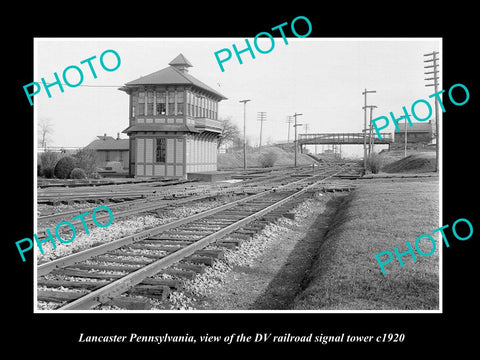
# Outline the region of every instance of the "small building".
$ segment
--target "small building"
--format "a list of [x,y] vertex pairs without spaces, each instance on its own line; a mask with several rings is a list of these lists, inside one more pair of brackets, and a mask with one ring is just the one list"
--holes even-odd
[[113,138],[112,136],[108,136],[105,134],[102,136],[96,136],[98,137],[84,148],[85,149],[93,150],[96,152],[97,166],[100,167],[105,167],[107,163],[113,161],[119,161],[122,165],[123,169],[127,170],[129,167],[129,139],[120,139],[119,134],[117,134],[117,138]]
[[395,130],[394,137],[394,144],[405,144],[405,134],[407,134],[407,143],[420,143],[427,144],[432,141],[432,126],[431,121],[425,123],[415,122],[412,123],[412,126],[408,126],[408,122],[405,129],[405,123],[400,123],[398,124],[400,131]]
[[129,136],[129,175],[139,177],[159,176],[174,177],[186,177],[187,173],[191,173],[217,170],[217,142],[222,130],[222,122],[218,120],[218,103],[226,97],[194,77],[188,73],[188,68],[193,65],[180,53],[170,62],[168,67],[125,84],[120,90],[125,91],[130,96],[129,109],[129,126],[123,132]]

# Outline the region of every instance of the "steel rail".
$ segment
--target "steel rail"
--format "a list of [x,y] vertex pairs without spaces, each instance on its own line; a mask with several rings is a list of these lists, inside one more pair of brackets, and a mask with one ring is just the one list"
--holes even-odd
[[[132,208],[120,211],[115,213],[115,219],[119,219],[139,213],[162,209],[174,205],[179,205],[190,202],[200,201],[212,197],[229,195],[227,191],[219,191],[204,195],[193,195],[187,198],[172,200],[166,200],[162,199],[156,200],[152,203],[134,205]],[[48,216],[38,218],[38,221],[47,219],[51,219],[65,215],[74,214],[78,215],[86,212],[90,213],[96,208],[89,208],[88,210],[79,212],[75,210],[59,214],[51,215],[46,215]],[[94,222],[93,218],[83,218],[69,222],[74,226],[82,224],[91,224]],[[101,215],[96,215],[96,221],[102,220],[111,218],[109,214]],[[41,229],[37,231],[37,235],[45,235],[45,229]],[[127,204],[115,204],[115,207],[125,206]],[[108,207],[112,209],[113,205]]]
[[[313,178],[311,177],[301,179],[285,185],[281,185],[261,192],[212,209],[207,210],[184,218],[130,235],[110,242],[77,252],[49,262],[41,264],[37,266],[37,277],[45,275],[55,269],[77,263],[86,260],[90,258],[121,247],[144,239],[150,236],[156,235],[161,232],[174,228],[192,221],[200,219],[233,207],[240,203],[249,201],[275,191],[292,186]],[[321,180],[324,180],[334,175],[331,175]],[[313,177],[322,176],[324,176],[320,174]]]
[[[248,223],[279,207],[302,194],[327,179],[337,174],[336,173],[315,182],[272,204],[207,236],[193,243],[124,276],[65,305],[57,310],[85,310],[100,304],[106,303],[131,288],[140,283],[146,278],[154,275],[163,269],[193,254],[197,251]],[[250,197],[250,200],[257,197],[266,195],[274,190],[272,190]],[[305,181],[303,179],[296,182]]]
[[[112,188],[113,189],[92,192],[90,191],[86,192],[82,189],[77,192],[77,191],[66,193],[68,190],[65,188],[61,188],[57,190],[49,190],[39,191],[37,194],[37,202],[54,201],[52,200],[63,201],[85,199],[111,198],[134,197],[141,197],[141,198],[161,196],[166,194],[159,194],[156,187],[149,186],[148,188],[130,190],[124,189],[120,190]],[[252,179],[252,181],[264,181],[269,178],[276,179],[288,174],[276,173],[259,179]],[[191,180],[184,183],[172,184],[168,184],[161,186],[183,186],[191,182],[198,182],[198,180]],[[121,186],[127,186],[136,185],[136,183],[129,183],[125,184],[121,184]],[[305,169],[300,169],[303,170],[308,169],[306,166]]]

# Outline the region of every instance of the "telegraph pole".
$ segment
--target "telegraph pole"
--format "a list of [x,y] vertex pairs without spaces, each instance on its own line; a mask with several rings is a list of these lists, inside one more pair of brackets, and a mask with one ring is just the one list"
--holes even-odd
[[257,115],[257,121],[259,121],[261,122],[260,131],[259,151],[261,154],[262,140],[262,134],[263,122],[266,121],[266,112],[258,112]]
[[[439,66],[437,62],[439,60],[437,56],[440,52],[434,51],[428,54],[423,54],[427,57],[431,56],[432,58],[423,61],[426,63],[432,62],[432,65],[423,66],[426,68],[433,68],[433,71],[426,71],[424,75],[433,74],[433,76],[424,80],[427,81],[433,80],[433,85],[432,83],[424,85],[427,87],[430,86],[434,86],[435,92],[436,94],[438,91],[438,81],[439,77],[437,75],[438,72],[437,67]],[[436,150],[435,171],[438,172],[439,152],[439,132],[438,101],[434,101],[435,105],[435,128]]]
[[244,170],[245,172],[247,167],[246,152],[246,103],[252,100],[242,100],[238,102],[245,104],[244,105],[244,121],[243,125],[244,125],[243,130],[244,136],[243,143],[243,147],[244,165]]
[[[404,144],[404,157],[407,157],[407,148],[408,136],[407,119],[405,119],[405,132],[404,137],[405,135]],[[411,116],[411,114],[406,114],[407,116]]]
[[293,116],[287,116],[287,121],[286,121],[288,125],[288,132],[287,143],[289,143],[290,137],[290,123],[291,125],[294,121]]
[[367,125],[366,126],[367,120],[367,93],[376,93],[376,91],[369,90],[365,89],[363,93],[362,91],[362,95],[364,95],[364,107],[362,107],[364,110],[364,127],[363,131],[364,137],[364,169],[366,169],[367,153],[366,139]]
[[366,108],[370,108],[370,113],[369,130],[369,138],[368,151],[368,155],[369,157],[371,153],[371,149],[373,148],[372,129],[373,131],[372,120],[372,116],[373,108],[374,108],[378,107],[374,105],[367,105]]
[[369,155],[374,149],[374,140],[372,132],[373,132],[372,117],[373,119],[373,109],[377,107],[378,106],[371,106],[370,109],[370,135],[369,133],[370,140]]
[[294,166],[296,169],[297,165],[297,144],[298,146],[297,139],[297,128],[298,126],[302,126],[302,124],[297,124],[297,116],[300,116],[304,114],[298,114],[296,113],[293,115],[294,119],[294,125],[293,125],[295,129],[294,149]]

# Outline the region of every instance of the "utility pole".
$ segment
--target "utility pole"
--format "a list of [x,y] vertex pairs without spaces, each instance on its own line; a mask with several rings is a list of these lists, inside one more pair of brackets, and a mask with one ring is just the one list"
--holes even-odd
[[[434,86],[435,92],[436,94],[438,91],[438,81],[439,77],[437,75],[438,72],[437,67],[439,66],[437,62],[439,60],[436,56],[440,53],[436,51],[432,51],[434,52],[427,54],[423,55],[427,57],[431,56],[432,58],[423,61],[426,63],[432,62],[432,65],[423,66],[426,68],[433,68],[433,71],[425,72],[425,75],[433,74],[433,76],[424,80],[427,81],[433,80],[433,85],[432,83],[424,85],[427,87],[430,86]],[[434,101],[435,105],[435,128],[436,150],[435,171],[438,172],[439,152],[439,130],[438,101]]]
[[244,165],[244,170],[245,172],[247,167],[246,152],[246,103],[252,100],[242,100],[238,102],[245,104],[244,105],[244,121],[243,125],[244,125],[243,130],[244,136],[243,143],[243,147]]
[[[408,136],[407,119],[405,119],[405,133],[404,150],[404,157],[407,157],[407,148]],[[412,116],[411,114],[407,114],[407,116]]]
[[297,148],[298,144],[297,139],[297,128],[298,126],[302,126],[302,124],[297,124],[297,116],[300,116],[304,114],[298,114],[296,113],[293,115],[294,119],[294,125],[293,125],[295,129],[294,149],[294,166],[296,169],[297,165]]
[[372,116],[373,108],[374,108],[378,107],[374,105],[367,105],[366,108],[370,108],[370,115],[369,128],[368,126],[369,132],[369,137],[368,152],[368,156],[370,156],[374,141],[373,142],[372,133],[373,129],[372,122]]
[[364,169],[366,170],[367,153],[366,138],[367,124],[366,126],[367,120],[367,93],[376,93],[376,91],[369,90],[365,89],[363,93],[362,91],[362,95],[364,95],[364,107],[361,108],[364,109],[364,127],[363,131],[364,137]]
[[257,121],[259,121],[261,122],[260,131],[259,151],[261,154],[262,140],[262,134],[263,122],[266,121],[266,112],[258,112],[257,115]]
[[287,143],[289,143],[290,137],[290,123],[291,125],[294,121],[293,116],[287,116],[287,121],[286,121],[288,125],[288,132]]
[[404,156],[406,159],[407,155],[407,148],[408,136],[407,119],[405,119],[405,132],[404,137],[405,135],[404,150]]
[[373,109],[377,107],[375,106],[371,106],[370,109],[370,131],[369,138],[370,140],[369,145],[370,143],[369,150],[369,156],[372,151],[373,153],[374,147],[374,140],[372,132],[373,132],[373,126],[372,122],[373,114]]

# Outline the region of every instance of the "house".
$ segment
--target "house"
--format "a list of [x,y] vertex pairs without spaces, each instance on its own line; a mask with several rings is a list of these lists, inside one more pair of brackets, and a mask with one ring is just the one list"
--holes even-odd
[[188,69],[193,65],[180,53],[165,68],[127,83],[119,89],[129,94],[129,125],[123,132],[129,136],[129,175],[139,177],[159,176],[164,177],[181,177],[186,178],[187,173],[191,173],[217,170],[217,142],[222,130],[222,122],[218,120],[218,105],[221,100],[226,99],[223,95],[189,74]]
[[93,150],[96,152],[97,164],[98,167],[105,167],[107,162],[114,161],[119,161],[122,165],[123,169],[127,170],[129,166],[128,160],[129,160],[129,139],[120,139],[119,134],[117,134],[117,138],[113,138],[112,136],[107,136],[105,133],[103,136],[99,136],[84,148],[87,149]]
[[407,143],[420,143],[427,144],[432,141],[432,127],[431,120],[427,122],[413,122],[411,126],[405,126],[405,122],[398,124],[400,131],[395,130],[394,137],[394,143],[398,145],[399,144],[405,144],[405,133],[407,136]]

